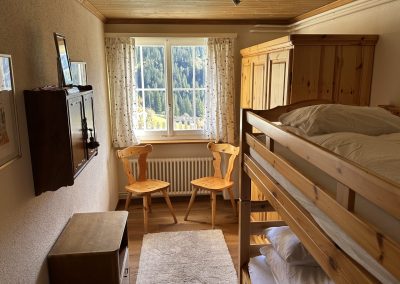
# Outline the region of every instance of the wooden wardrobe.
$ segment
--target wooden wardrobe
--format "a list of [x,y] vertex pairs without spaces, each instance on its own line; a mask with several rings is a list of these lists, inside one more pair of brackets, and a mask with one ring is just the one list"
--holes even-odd
[[310,99],[326,99],[338,103],[356,105],[369,105],[375,46],[378,39],[378,35],[318,35],[294,34],[249,47],[241,50],[242,60],[241,93],[241,108],[268,109],[278,106]]
[[[268,109],[304,100],[317,99],[324,99],[343,104],[360,105],[369,105],[375,46],[378,39],[378,35],[326,35],[294,34],[249,47],[241,50],[242,59],[241,74],[241,107],[257,110]],[[252,220],[275,220],[280,218],[276,213],[252,213]],[[252,183],[252,200],[266,200],[264,197]]]

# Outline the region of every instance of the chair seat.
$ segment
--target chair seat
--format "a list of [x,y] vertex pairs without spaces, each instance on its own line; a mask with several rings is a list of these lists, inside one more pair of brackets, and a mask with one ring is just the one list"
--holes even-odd
[[137,181],[134,183],[126,186],[125,189],[130,192],[138,194],[143,194],[152,193],[166,188],[170,186],[170,183],[164,181],[158,180],[148,179],[144,181]]
[[194,180],[191,181],[191,184],[196,187],[208,190],[221,191],[225,189],[229,188],[233,186],[233,182],[231,181],[226,181],[225,179],[214,177],[205,177]]

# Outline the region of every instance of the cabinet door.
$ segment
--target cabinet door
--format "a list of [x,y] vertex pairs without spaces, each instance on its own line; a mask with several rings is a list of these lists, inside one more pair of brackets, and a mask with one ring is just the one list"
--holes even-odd
[[292,71],[293,73],[288,103],[293,103],[305,100],[318,99],[333,100],[334,77],[335,53],[335,46],[317,45],[314,46],[307,45],[303,46],[296,46],[293,51],[292,64]]
[[80,170],[84,165],[87,160],[85,142],[83,138],[83,129],[82,125],[83,115],[83,110],[84,112],[83,105],[82,96],[76,96],[68,100],[68,106],[70,126],[71,138],[71,142],[73,161],[74,173],[76,177]]
[[[89,93],[88,93],[83,96],[84,108],[84,116],[86,124],[87,130],[87,138],[85,142],[89,142],[89,140],[92,136],[95,142],[97,140],[96,136],[94,120],[93,103],[93,93],[91,92]],[[97,153],[97,148],[93,148],[87,147],[88,155],[88,159]]]
[[283,51],[275,52],[268,54],[268,58],[267,62],[268,68],[267,72],[268,76],[267,85],[267,109],[268,109],[287,104],[287,99],[289,84],[290,58],[291,54],[291,50],[285,50]]
[[355,105],[369,105],[370,99],[370,89],[372,76],[372,72],[374,48],[373,46],[338,46],[336,55],[337,59],[335,68],[337,71],[335,81],[336,89],[334,95],[334,101],[337,103]]
[[242,60],[241,73],[241,107],[244,108],[252,108],[252,67],[251,58],[243,58]]
[[266,83],[267,61],[267,55],[260,55],[255,58],[252,64],[252,105],[254,110],[259,110],[266,109]]

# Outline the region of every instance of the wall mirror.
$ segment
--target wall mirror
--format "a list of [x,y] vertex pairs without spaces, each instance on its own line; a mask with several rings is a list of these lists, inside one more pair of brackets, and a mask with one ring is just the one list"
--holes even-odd
[[0,54],[0,169],[1,169],[13,161],[21,157],[21,153],[19,136],[17,116],[14,94],[15,93],[13,77],[11,55]]
[[62,81],[62,86],[69,86],[73,84],[71,72],[70,67],[70,62],[68,53],[66,43],[65,37],[59,34],[55,33],[54,32],[54,37],[58,56],[58,60],[59,72],[61,73]]

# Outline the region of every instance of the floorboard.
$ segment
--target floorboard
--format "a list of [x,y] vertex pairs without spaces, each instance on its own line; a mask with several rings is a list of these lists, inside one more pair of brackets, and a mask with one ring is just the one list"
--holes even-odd
[[[189,202],[189,197],[170,198],[177,214],[178,224],[173,224],[173,219],[168,210],[167,206],[162,198],[153,198],[152,205],[152,212],[149,216],[149,233],[164,232],[198,230],[211,229],[211,208],[209,196],[198,196],[193,206],[187,221],[183,221],[186,208]],[[129,207],[128,228],[130,268],[130,282],[135,284],[138,271],[140,253],[143,236],[143,215],[141,203],[141,199],[132,200]],[[223,200],[221,195],[217,197],[216,229],[222,229],[233,262],[236,270],[238,262],[238,219],[234,214],[229,200]],[[124,205],[122,199],[117,209],[123,209]]]

